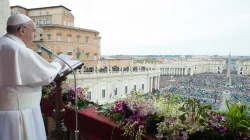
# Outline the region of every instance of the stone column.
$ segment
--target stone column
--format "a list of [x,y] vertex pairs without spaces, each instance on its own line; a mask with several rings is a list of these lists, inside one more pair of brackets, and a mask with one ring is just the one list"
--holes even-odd
[[154,86],[155,91],[157,88],[157,84],[158,80],[156,75],[155,77],[155,81]]
[[193,68],[191,68],[190,71],[190,75],[193,75]]
[[149,91],[150,93],[152,89],[151,85],[152,77],[149,77],[149,84],[148,85]]
[[7,21],[10,15],[10,9],[9,0],[1,0],[0,3],[0,18],[1,16],[0,25],[0,37],[4,35],[6,32]]
[[160,74],[158,77],[158,83],[157,88],[159,91],[160,81]]
[[150,86],[151,84],[150,88],[151,87],[150,91],[152,91],[153,85],[153,83],[154,79],[153,81],[154,77],[151,77],[151,81]]

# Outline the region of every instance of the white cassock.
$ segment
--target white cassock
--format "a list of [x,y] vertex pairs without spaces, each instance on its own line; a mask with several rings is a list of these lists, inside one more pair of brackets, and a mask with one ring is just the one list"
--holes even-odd
[[61,67],[60,63],[49,63],[46,61],[36,53],[28,48],[26,46],[20,39],[13,35],[8,34],[0,38],[0,140],[47,140],[46,136],[44,124],[40,108],[41,94],[41,89],[43,85],[47,85],[52,82],[59,71],[60,71]]

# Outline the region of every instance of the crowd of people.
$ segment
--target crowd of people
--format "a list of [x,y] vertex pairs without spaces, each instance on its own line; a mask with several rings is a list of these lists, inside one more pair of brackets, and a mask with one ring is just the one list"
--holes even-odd
[[180,94],[184,98],[192,97],[197,99],[204,103],[211,104],[212,104],[214,110],[215,109],[219,109],[220,106],[222,101],[222,95],[225,91],[230,93],[230,97],[229,101],[232,103],[250,103],[250,93],[249,95],[250,87],[250,81],[249,76],[245,76],[237,75],[235,74],[231,75],[231,86],[226,86],[227,81],[226,79],[226,75],[224,74],[204,73],[202,74],[198,74],[191,76],[166,76],[162,77],[161,82],[162,83],[161,87],[167,87],[168,91],[173,93]]

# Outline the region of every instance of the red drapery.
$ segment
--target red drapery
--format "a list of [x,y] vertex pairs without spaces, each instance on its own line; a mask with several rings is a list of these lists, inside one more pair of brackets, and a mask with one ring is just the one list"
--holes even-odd
[[[131,138],[126,138],[122,136],[123,132],[123,130],[116,126],[115,125],[114,121],[109,118],[104,116],[98,115],[97,110],[96,112],[97,107],[91,107],[84,110],[80,110],[78,111],[78,115],[79,131],[82,135],[94,140],[111,140],[111,136],[113,140],[124,140],[129,139]],[[75,111],[66,106],[65,107],[65,116],[64,120],[66,128],[71,131],[75,132]],[[53,102],[50,101],[45,99],[42,99],[41,105],[41,109],[42,113],[46,116],[52,116],[54,106]],[[154,140],[154,138],[150,137],[146,137],[145,140]]]

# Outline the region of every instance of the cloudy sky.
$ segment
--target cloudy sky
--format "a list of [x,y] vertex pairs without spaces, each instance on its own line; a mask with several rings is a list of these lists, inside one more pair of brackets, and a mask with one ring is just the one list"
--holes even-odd
[[103,55],[120,54],[150,54],[169,55],[178,54],[183,55],[187,54],[198,55],[227,55],[231,49],[233,55],[250,55],[250,0],[31,0],[10,0],[10,6],[19,5],[28,8],[34,8],[38,7],[62,5],[70,9],[75,18],[75,26],[99,31],[102,38],[101,45]]

